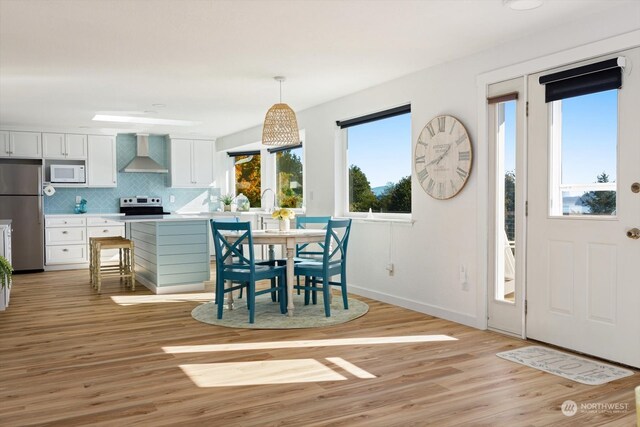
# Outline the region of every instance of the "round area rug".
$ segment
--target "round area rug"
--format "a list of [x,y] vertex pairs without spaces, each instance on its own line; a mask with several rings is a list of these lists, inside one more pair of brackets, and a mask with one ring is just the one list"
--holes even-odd
[[331,317],[325,317],[322,296],[318,295],[317,304],[304,305],[304,296],[295,294],[294,299],[295,310],[293,318],[280,313],[279,303],[271,302],[268,295],[256,299],[255,324],[249,324],[249,316],[245,299],[234,299],[235,310],[224,310],[222,319],[217,319],[217,306],[213,301],[200,305],[191,311],[192,316],[195,320],[205,323],[220,326],[235,328],[260,329],[285,329],[314,328],[341,324],[362,316],[367,313],[369,308],[367,304],[354,298],[348,298],[349,310],[343,308],[341,296],[334,296],[331,306]]

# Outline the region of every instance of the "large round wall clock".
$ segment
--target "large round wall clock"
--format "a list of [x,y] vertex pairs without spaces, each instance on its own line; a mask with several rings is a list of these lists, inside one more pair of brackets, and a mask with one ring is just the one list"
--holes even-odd
[[414,159],[414,166],[416,175],[423,189],[432,197],[442,200],[451,198],[461,191],[468,179],[470,173],[472,161],[472,147],[467,131],[460,121],[451,116],[444,115],[433,118],[423,129],[420,134],[415,148]]

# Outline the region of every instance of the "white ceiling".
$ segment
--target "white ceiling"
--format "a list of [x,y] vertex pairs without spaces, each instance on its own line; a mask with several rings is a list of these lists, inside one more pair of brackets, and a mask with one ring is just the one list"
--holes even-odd
[[[481,51],[499,44],[635,0],[546,0],[541,8],[526,12],[514,11],[503,6],[503,0],[209,0],[0,0],[0,126],[68,129],[86,132],[110,127],[114,131],[139,131],[222,136],[259,124],[268,108],[278,100],[278,85],[271,77],[284,74],[283,101],[299,111],[428,67]],[[112,125],[90,121],[96,112],[148,112],[145,116],[197,121],[203,124],[191,127]],[[158,102],[166,107],[154,107]]]

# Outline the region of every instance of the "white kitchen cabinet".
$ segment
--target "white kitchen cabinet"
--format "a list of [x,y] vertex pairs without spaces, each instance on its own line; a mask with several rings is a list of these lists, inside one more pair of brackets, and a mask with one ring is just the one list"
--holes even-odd
[[196,188],[205,188],[211,186],[214,180],[214,141],[206,140],[170,139],[170,186],[176,188],[183,188],[187,187]]
[[86,159],[88,151],[88,139],[87,135],[73,134],[65,134],[66,156],[69,159]]
[[87,163],[88,183],[88,187],[117,187],[117,168],[116,145],[115,137],[111,136],[102,136],[88,135],[88,159]]
[[170,187],[192,187],[193,183],[191,167],[191,144],[192,146],[191,140],[172,139],[170,143],[171,160],[170,165]]
[[9,157],[10,153],[10,133],[7,131],[0,131],[0,157]]
[[52,133],[42,133],[43,157],[46,159],[87,159],[87,135]]
[[46,246],[45,256],[47,265],[64,264],[83,264],[88,261],[87,252],[87,245],[76,245],[70,244],[68,245],[64,245]]
[[0,133],[0,157],[33,158],[37,159],[42,158],[42,134],[38,132],[22,132],[6,131]]
[[42,133],[43,155],[44,159],[65,159],[66,148],[65,143],[65,135],[61,133]]
[[[72,215],[67,216],[55,215],[49,215],[45,217],[45,263],[47,270],[58,269],[65,269],[84,268],[88,266],[89,238],[94,237],[104,237],[125,236],[124,224],[109,218],[109,213],[102,216],[94,216]],[[119,251],[115,250],[106,250],[101,252],[101,261],[105,263],[119,261]]]
[[45,217],[45,265],[66,264],[83,264],[88,261],[87,254],[87,243],[88,245],[87,233],[86,218],[81,216],[77,216],[57,217]]

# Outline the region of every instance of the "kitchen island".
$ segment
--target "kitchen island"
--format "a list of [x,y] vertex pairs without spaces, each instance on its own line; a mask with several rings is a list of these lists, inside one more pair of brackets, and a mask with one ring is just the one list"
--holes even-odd
[[203,290],[205,281],[210,280],[209,221],[209,215],[182,215],[175,214],[171,215],[125,216],[116,220],[126,224],[126,236],[133,241],[135,246],[134,257],[136,279],[156,294],[163,294]]

